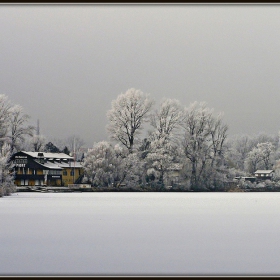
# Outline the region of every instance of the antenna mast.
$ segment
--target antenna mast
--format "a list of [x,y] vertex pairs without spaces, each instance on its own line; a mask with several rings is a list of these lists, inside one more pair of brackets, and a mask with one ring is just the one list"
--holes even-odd
[[39,123],[39,119],[37,119],[37,125],[36,134],[39,135],[40,135],[40,128]]

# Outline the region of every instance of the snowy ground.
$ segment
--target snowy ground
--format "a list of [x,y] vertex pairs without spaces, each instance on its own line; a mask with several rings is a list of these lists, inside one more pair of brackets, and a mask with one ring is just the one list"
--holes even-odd
[[0,275],[202,275],[280,275],[280,193],[18,193],[0,199]]

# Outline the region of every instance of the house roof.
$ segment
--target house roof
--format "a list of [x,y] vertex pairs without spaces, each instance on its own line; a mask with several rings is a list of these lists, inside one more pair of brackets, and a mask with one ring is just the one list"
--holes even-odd
[[82,166],[80,162],[74,162],[76,163],[72,162],[68,162],[70,163],[57,163],[57,165],[63,168],[71,167],[71,168],[75,167],[76,168],[81,168]]
[[38,163],[41,165],[46,168],[51,169],[61,170],[64,169],[59,166],[57,165],[59,164],[48,162],[48,161],[45,163]]
[[[46,169],[61,170],[68,167],[69,168],[82,168],[82,166],[81,162],[74,162],[74,158],[64,153],[55,153],[35,152],[30,152],[22,151],[12,155],[15,156],[21,153],[25,154],[32,157],[36,163]],[[43,162],[42,162],[38,159],[43,158],[44,158]]]
[[269,174],[273,172],[273,170],[258,170],[253,173],[257,174]]
[[[53,159],[66,159],[73,160],[73,157],[70,156],[64,153],[47,153],[43,152],[41,153],[35,152],[31,152],[21,151],[21,152],[26,154],[34,158],[40,158],[44,157],[42,158]],[[38,155],[41,154],[43,155]]]

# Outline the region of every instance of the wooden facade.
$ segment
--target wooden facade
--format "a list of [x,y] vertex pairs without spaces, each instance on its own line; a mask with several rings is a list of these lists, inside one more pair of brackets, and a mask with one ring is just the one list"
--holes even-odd
[[254,172],[255,175],[258,180],[271,180],[273,178],[274,172],[273,170],[256,170],[258,171]]
[[44,185],[51,186],[66,186],[69,184],[74,184],[77,180],[82,174],[82,165],[78,162],[74,162],[74,159],[66,154],[62,153],[51,153],[33,152],[29,152],[21,151],[13,155],[11,159],[13,163],[13,166],[15,174],[15,186],[40,186]]

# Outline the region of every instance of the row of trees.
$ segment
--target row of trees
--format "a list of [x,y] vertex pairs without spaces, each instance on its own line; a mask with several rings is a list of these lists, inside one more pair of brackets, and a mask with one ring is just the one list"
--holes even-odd
[[280,135],[269,135],[263,133],[256,135],[252,136],[246,135],[242,135],[233,137],[227,141],[227,159],[228,165],[236,174],[239,173],[238,175],[252,175],[255,170],[260,169],[275,169],[277,176],[277,163],[280,158],[280,146],[279,139]]
[[[255,136],[244,135],[228,138],[227,134],[228,128],[223,121],[221,113],[215,114],[213,109],[208,108],[206,103],[193,102],[189,107],[182,106],[178,100],[172,99],[165,99],[155,108],[155,103],[148,94],[132,88],[118,96],[116,100],[112,101],[112,108],[107,112],[108,122],[107,128],[111,141],[102,141],[97,143],[84,155],[84,142],[77,134],[62,140],[54,138],[47,141],[45,137],[39,134],[35,127],[28,125],[29,116],[24,113],[21,106],[11,104],[5,95],[0,95],[0,170],[1,190],[0,195],[8,194],[14,190],[12,175],[10,171],[9,158],[15,152],[22,150],[52,152],[63,152],[74,156],[83,163],[85,174],[84,181],[97,186],[109,186],[118,187],[123,184],[129,187],[144,186],[151,185],[157,190],[170,184],[177,184],[184,188],[196,190],[216,190],[222,188],[236,176],[252,175],[256,169],[270,169],[274,167],[280,157],[279,135],[270,135],[262,134]],[[176,171],[176,177],[173,176]]]
[[[180,181],[183,185],[195,190],[206,189],[214,189],[220,187],[224,184],[226,175],[225,162],[225,143],[228,127],[223,123],[221,114],[215,115],[213,110],[207,107],[205,103],[193,103],[188,107],[184,107],[175,99],[166,99],[162,101],[158,109],[151,110],[155,102],[146,94],[133,88],[120,95],[112,103],[112,107],[107,114],[109,122],[107,129],[112,140],[118,143],[114,147],[112,143],[103,141],[95,144],[93,148],[86,154],[84,162],[86,180],[97,186],[119,185],[123,183],[136,186],[150,184],[160,187],[170,183],[170,177],[174,170],[180,170]],[[141,130],[149,123],[152,127],[145,138],[141,140]]]
[[[206,103],[193,102],[189,107],[184,107],[176,99],[166,99],[161,102],[157,109],[153,109],[155,104],[148,94],[143,93],[142,91],[131,88],[126,92],[121,94],[112,102],[112,106],[107,115],[109,122],[107,128],[111,141],[95,143],[85,156],[84,165],[86,175],[85,180],[96,186],[118,186],[122,184],[129,186],[144,186],[148,184],[158,189],[169,184],[181,184],[182,188],[186,188],[194,190],[218,190],[223,188],[237,176],[252,176],[257,169],[274,169],[280,157],[279,135],[260,134],[255,136],[241,135],[229,138],[227,134],[228,126],[223,122],[221,113],[215,115],[213,109],[208,108]],[[142,130],[149,126],[147,135],[143,136]],[[171,176],[177,171],[177,179]]]

